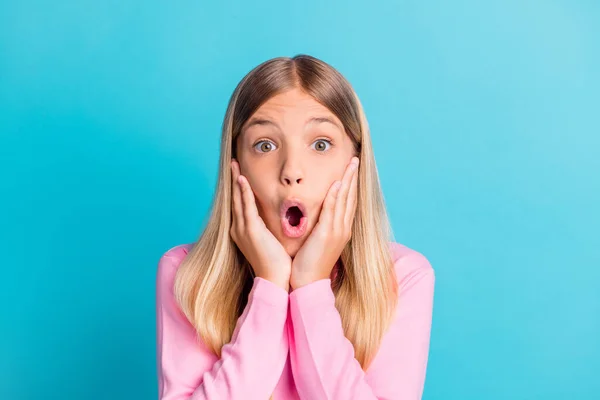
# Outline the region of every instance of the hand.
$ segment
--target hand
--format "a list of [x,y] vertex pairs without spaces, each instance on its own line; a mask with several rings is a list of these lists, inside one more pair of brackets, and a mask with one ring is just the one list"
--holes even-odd
[[357,204],[358,158],[354,157],[347,167],[342,180],[334,182],[330,188],[324,201],[318,222],[304,244],[298,251],[292,262],[292,269],[290,281],[290,286],[295,289],[317,280],[330,278],[330,274],[342,251],[350,239]]
[[230,233],[233,239],[252,267],[256,276],[270,281],[289,291],[289,280],[291,273],[291,258],[282,245],[267,228],[257,209],[253,192],[247,179],[240,172],[239,165],[236,160],[232,160],[232,212],[233,218]]

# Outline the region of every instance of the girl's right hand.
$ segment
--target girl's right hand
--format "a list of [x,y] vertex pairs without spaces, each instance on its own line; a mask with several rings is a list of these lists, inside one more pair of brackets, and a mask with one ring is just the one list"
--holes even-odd
[[289,292],[289,281],[291,273],[291,258],[282,245],[268,229],[258,212],[255,201],[254,194],[246,177],[240,174],[239,164],[236,159],[231,161],[232,174],[232,223],[230,234],[237,245],[252,267],[256,276],[271,281]]

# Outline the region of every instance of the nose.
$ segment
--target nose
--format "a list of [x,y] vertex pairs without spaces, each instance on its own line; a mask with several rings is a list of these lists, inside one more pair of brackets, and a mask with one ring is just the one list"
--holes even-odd
[[304,180],[304,173],[299,158],[292,155],[293,156],[286,156],[286,158],[283,162],[280,179],[281,183],[286,186],[290,186],[302,183]]

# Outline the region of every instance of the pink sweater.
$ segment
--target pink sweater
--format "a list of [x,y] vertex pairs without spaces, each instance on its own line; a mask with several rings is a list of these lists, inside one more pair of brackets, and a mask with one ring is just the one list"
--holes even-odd
[[204,345],[196,341],[194,329],[176,305],[173,294],[173,286],[176,269],[192,245],[182,244],[167,251],[159,260],[157,275],[157,360],[159,400],[226,400],[230,399],[265,400],[274,392],[274,399],[344,400],[357,399],[416,400],[422,397],[429,349],[434,287],[434,271],[428,261],[422,254],[403,245],[390,242],[399,288],[399,302],[394,322],[384,336],[377,354],[369,369],[364,373],[355,357],[352,344],[344,335],[340,316],[335,306],[330,279],[320,280],[288,292],[267,280],[255,277],[246,307],[238,320],[231,341],[223,346],[220,360],[208,351]]

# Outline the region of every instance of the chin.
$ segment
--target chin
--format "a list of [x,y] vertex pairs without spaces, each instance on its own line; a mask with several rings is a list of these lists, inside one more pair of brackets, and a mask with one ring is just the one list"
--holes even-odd
[[284,244],[283,244],[286,251],[291,258],[294,258],[297,253],[302,245],[303,244],[296,240],[294,241],[287,239],[289,240],[285,240]]
[[289,237],[284,234],[278,225],[276,229],[272,229],[269,225],[268,228],[271,232],[282,245],[287,253],[290,257],[294,258],[297,253],[309,236],[312,230],[307,231],[302,237],[294,238]]

